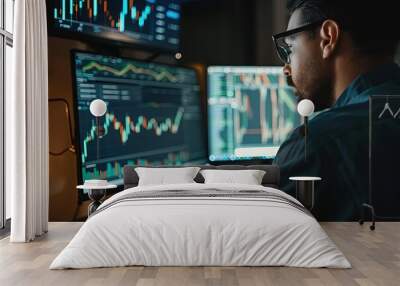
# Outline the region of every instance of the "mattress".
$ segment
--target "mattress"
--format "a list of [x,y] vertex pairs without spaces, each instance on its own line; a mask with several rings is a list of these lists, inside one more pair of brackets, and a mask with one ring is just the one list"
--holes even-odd
[[141,265],[148,266],[277,266],[351,268],[350,264],[343,254],[327,235],[316,220],[297,200],[277,189],[254,185],[228,184],[205,184],[193,183],[186,184],[163,185],[134,187],[123,191],[106,200],[98,209],[82,226],[75,236],[50,265],[50,269],[110,267]]

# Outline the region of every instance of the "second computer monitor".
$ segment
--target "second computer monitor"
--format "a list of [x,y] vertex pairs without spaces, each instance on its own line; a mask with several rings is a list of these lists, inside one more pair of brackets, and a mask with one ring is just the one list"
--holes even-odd
[[208,68],[208,113],[209,161],[225,161],[274,158],[280,146],[294,128],[301,124],[301,119],[297,112],[297,100],[294,94],[294,89],[286,84],[286,80],[281,67],[247,67],[213,66]]

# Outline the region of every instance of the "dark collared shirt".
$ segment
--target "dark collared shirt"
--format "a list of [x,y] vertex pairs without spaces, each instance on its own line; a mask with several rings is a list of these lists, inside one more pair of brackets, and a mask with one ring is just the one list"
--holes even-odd
[[[332,220],[341,221],[354,220],[359,218],[362,203],[368,202],[369,154],[369,96],[374,95],[400,95],[400,68],[395,64],[387,64],[371,72],[358,76],[343,93],[338,99],[334,106],[314,117],[309,123],[309,129],[307,150],[308,154],[306,162],[304,156],[304,138],[301,134],[301,127],[297,128],[281,146],[275,159],[274,163],[281,167],[281,188],[286,192],[295,196],[295,183],[289,180],[289,176],[320,176],[323,180],[318,183],[315,198],[315,206],[312,212],[320,220]],[[395,132],[393,128],[391,132]]]

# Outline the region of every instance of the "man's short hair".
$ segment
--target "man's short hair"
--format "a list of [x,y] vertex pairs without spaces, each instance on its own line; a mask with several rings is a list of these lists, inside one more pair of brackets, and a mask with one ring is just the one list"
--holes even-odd
[[378,1],[366,0],[288,0],[287,6],[290,14],[299,9],[301,10],[301,14],[305,23],[309,23],[320,20],[327,19],[335,20],[343,31],[348,32],[351,36],[356,50],[362,53],[369,54],[373,53],[394,55],[400,36],[400,30],[398,27],[398,17],[400,17],[395,0],[380,0]]

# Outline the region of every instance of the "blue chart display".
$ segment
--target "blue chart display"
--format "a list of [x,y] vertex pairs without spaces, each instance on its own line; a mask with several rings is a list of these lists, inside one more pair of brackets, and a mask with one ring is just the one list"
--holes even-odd
[[164,49],[175,50],[179,48],[179,40],[180,6],[177,0],[173,1],[165,0],[121,0],[117,1],[107,0],[52,0],[49,5],[50,9],[49,15],[51,26],[51,30],[60,32],[75,32],[82,33],[117,41],[148,45]]
[[[207,156],[201,116],[199,88],[195,71],[190,69],[162,65],[100,55],[77,52],[74,56],[80,149],[80,161],[82,169],[82,179],[98,178],[99,177],[120,181],[124,164],[137,165],[159,164],[175,165],[206,160]],[[89,111],[90,102],[96,98],[102,98],[107,104],[107,112],[101,121],[106,134],[100,139],[99,150],[100,155],[97,159],[97,144],[95,119]]]
[[209,157],[210,161],[219,161],[261,158],[274,158],[281,144],[292,130],[300,124],[301,119],[297,112],[297,101],[294,95],[294,90],[286,84],[285,78],[282,73],[282,68],[276,67],[208,67],[208,99]]

